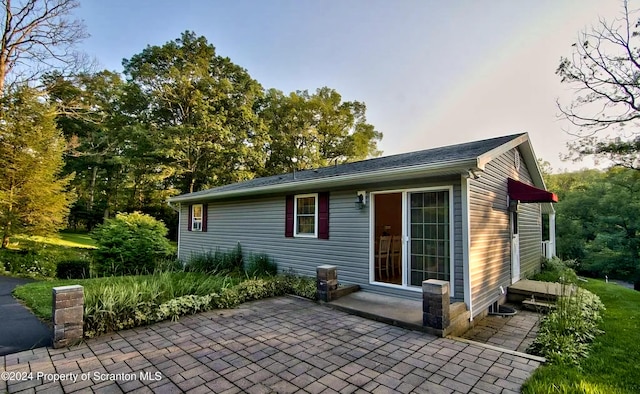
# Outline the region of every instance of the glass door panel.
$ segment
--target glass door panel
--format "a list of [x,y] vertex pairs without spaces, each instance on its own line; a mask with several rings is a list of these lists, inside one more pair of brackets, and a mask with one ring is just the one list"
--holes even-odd
[[375,282],[379,282],[398,285],[402,285],[403,272],[402,255],[402,231],[403,227],[402,208],[402,192],[395,192],[393,193],[381,193],[373,195],[374,203],[374,246],[373,278]]
[[409,266],[410,271],[409,282],[410,286],[421,286],[423,280],[429,279],[450,280],[450,222],[449,191],[429,191],[427,192],[415,192],[409,193],[409,237],[410,241]]

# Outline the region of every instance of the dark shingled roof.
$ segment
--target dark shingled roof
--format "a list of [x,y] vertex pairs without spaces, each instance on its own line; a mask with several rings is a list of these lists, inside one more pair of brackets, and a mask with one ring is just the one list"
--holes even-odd
[[418,166],[466,160],[471,160],[504,144],[524,134],[524,133],[465,143],[394,155],[353,162],[310,170],[295,171],[295,180],[292,173],[259,178],[192,193],[184,194],[173,198],[187,198],[214,195],[222,192],[235,191],[258,188],[280,184],[293,183],[353,174],[373,172],[380,170]]

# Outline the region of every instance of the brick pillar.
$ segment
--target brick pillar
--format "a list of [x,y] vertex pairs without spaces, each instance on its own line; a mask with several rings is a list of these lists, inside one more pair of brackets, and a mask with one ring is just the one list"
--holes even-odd
[[429,327],[441,330],[446,329],[450,323],[449,309],[450,305],[449,282],[434,279],[430,279],[422,282],[423,302],[423,325]]
[[83,287],[79,285],[66,286],[56,287],[52,289],[53,303],[53,347],[58,348],[70,346],[75,344],[81,341],[83,336],[83,321],[84,299]]
[[336,291],[338,286],[337,275],[337,267],[332,265],[323,265],[317,267],[317,289],[318,299],[322,301],[328,302],[334,300],[336,295]]

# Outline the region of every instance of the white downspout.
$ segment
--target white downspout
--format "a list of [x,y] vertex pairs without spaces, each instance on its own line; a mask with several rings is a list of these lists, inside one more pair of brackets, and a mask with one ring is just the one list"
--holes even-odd
[[554,211],[549,214],[549,229],[550,249],[550,253],[551,257],[555,257],[556,255],[556,237],[555,216],[555,211]]
[[473,176],[470,171],[470,174],[461,176],[461,204],[462,210],[461,214],[462,218],[462,239],[463,263],[464,302],[467,306],[470,313],[470,321],[473,321],[473,312],[471,288],[470,253],[470,217],[469,194],[469,176]]

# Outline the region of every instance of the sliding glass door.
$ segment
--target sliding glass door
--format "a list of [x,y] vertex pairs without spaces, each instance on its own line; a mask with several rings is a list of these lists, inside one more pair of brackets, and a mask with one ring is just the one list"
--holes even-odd
[[372,204],[373,202],[371,235],[372,257],[370,275],[371,281],[379,284],[397,286],[407,288],[420,288],[424,280],[433,279],[452,281],[452,216],[452,187],[439,188],[400,190],[372,193]]
[[410,222],[409,227],[410,251],[409,255],[410,265],[410,275],[409,282],[411,286],[421,286],[423,280],[429,279],[450,280],[450,251],[451,247],[450,230],[450,216],[449,191],[428,191],[424,192],[409,192],[409,218]]

